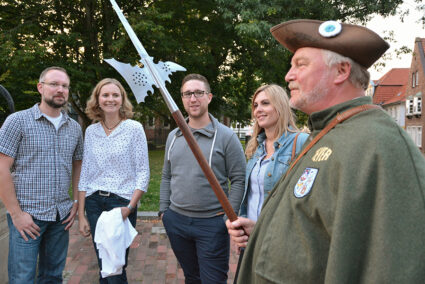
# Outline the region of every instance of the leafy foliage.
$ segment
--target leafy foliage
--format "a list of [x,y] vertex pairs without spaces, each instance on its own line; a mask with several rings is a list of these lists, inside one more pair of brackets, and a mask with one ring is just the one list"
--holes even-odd
[[[394,14],[402,0],[298,0],[202,0],[162,0],[126,1],[118,0],[119,5],[148,52],[157,61],[173,61],[187,68],[188,73],[201,73],[210,80],[214,97],[210,110],[216,117],[227,116],[240,122],[248,122],[250,117],[249,99],[256,88],[262,84],[272,82],[284,85],[284,75],[289,68],[290,54],[279,45],[271,36],[269,29],[280,22],[294,18],[334,19],[352,22],[364,22],[374,13],[385,15]],[[134,65],[138,63],[139,57],[108,0],[0,0],[0,81],[13,96],[18,110],[29,107],[40,99],[35,86],[41,70],[53,64],[67,69],[71,77],[71,104],[88,125],[90,120],[84,114],[85,104],[94,85],[104,77],[116,77],[128,88],[116,71],[103,61],[104,58],[113,58]],[[135,106],[141,120],[148,115],[158,115],[168,119],[169,113],[157,89],[154,95],[147,96],[145,104]],[[185,73],[177,72],[172,77],[173,83],[166,86],[181,109],[180,82]]]

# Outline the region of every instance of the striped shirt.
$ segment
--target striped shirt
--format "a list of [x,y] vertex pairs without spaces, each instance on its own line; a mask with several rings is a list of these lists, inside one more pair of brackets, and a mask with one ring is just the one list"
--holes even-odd
[[39,109],[37,103],[32,108],[14,113],[8,117],[0,130],[0,152],[15,159],[11,169],[17,199],[22,210],[30,214],[36,219],[44,221],[56,221],[57,211],[62,219],[69,213],[73,203],[70,199],[68,192],[70,186],[72,174],[72,160],[81,160],[83,153],[83,139],[80,125],[62,110],[62,118],[58,131]]

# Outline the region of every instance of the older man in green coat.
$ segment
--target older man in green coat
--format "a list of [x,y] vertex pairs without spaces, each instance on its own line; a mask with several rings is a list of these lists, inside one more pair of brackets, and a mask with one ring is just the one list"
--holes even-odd
[[372,107],[371,99],[363,95],[369,81],[367,69],[387,50],[388,44],[372,31],[360,26],[310,20],[295,20],[283,23],[271,29],[273,36],[284,46],[294,53],[291,69],[285,77],[291,91],[291,105],[310,115],[309,124],[312,133],[303,150],[284,178],[278,183],[265,203],[257,223],[242,218],[226,224],[233,240],[241,246],[248,244],[242,263],[237,283],[425,283],[425,159],[406,133],[384,111]]

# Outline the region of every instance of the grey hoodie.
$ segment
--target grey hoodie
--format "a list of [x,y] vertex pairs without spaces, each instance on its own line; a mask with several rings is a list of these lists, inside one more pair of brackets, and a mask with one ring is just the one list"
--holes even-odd
[[[160,191],[160,211],[164,211],[169,208],[180,214],[191,217],[207,218],[215,216],[223,211],[220,204],[204,174],[180,130],[176,128],[170,133],[167,139]],[[204,155],[216,176],[222,188],[228,197],[233,209],[237,214],[244,192],[246,160],[239,140],[232,130],[220,123],[210,113],[209,115],[212,122],[203,129],[192,129],[192,132]],[[231,188],[229,195],[229,187],[229,179]]]

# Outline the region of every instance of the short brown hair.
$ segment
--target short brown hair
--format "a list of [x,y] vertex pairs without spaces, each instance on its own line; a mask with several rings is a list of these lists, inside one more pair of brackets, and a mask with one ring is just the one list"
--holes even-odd
[[52,67],[48,67],[43,70],[40,75],[39,80],[40,83],[43,82],[46,75],[49,71],[54,70],[60,71],[66,74],[69,80],[70,80],[70,78],[67,72],[64,68],[56,66],[50,66]]
[[185,83],[191,80],[197,80],[203,82],[205,86],[206,90],[204,90],[208,93],[211,93],[211,89],[208,81],[205,77],[199,74],[192,73],[185,76],[182,81],[181,88],[182,88]]
[[132,118],[134,113],[133,111],[133,107],[127,96],[126,92],[122,85],[118,80],[111,78],[106,78],[99,81],[93,90],[91,95],[88,101],[87,100],[87,105],[85,111],[87,115],[93,122],[100,121],[104,120],[104,115],[102,110],[99,106],[99,99],[100,91],[102,87],[109,84],[113,84],[117,86],[120,90],[122,99],[122,104],[119,115],[123,119]]

